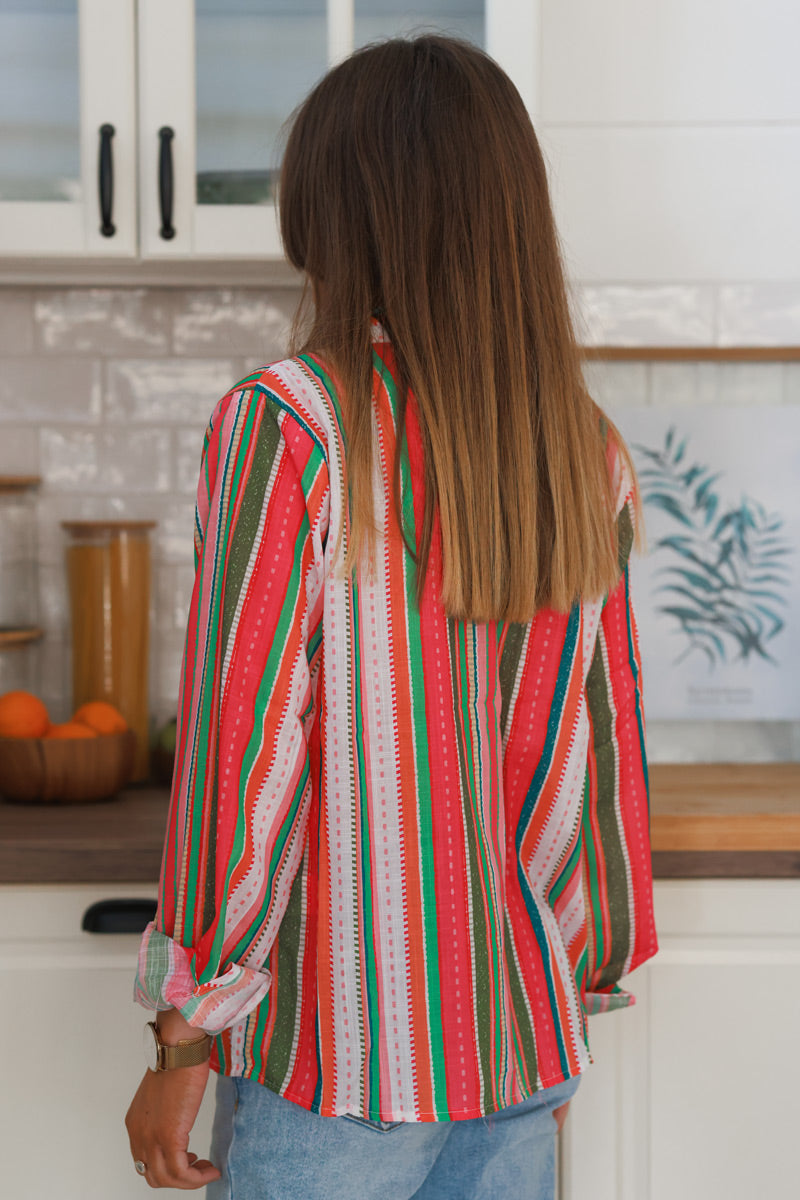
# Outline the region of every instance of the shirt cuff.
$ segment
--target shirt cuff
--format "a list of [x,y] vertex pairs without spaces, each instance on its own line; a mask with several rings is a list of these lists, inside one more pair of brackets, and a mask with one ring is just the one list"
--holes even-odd
[[154,922],[150,922],[144,930],[139,950],[137,975],[134,986],[134,999],[144,1007],[157,1010],[177,1008],[189,1023],[214,1035],[243,1020],[260,1002],[272,983],[271,972],[231,963],[223,974],[201,984],[196,981],[194,952],[156,929]]
[[583,992],[582,997],[583,1008],[586,1015],[593,1015],[635,1005],[636,1001],[635,995],[622,989],[618,984],[613,984],[607,990]]

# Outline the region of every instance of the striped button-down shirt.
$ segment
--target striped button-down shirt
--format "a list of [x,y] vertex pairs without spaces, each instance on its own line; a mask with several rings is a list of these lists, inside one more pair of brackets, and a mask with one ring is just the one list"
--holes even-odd
[[[617,494],[623,573],[612,593],[562,614],[544,609],[529,623],[450,619],[441,606],[441,529],[434,525],[429,575],[420,607],[414,602],[414,565],[396,521],[391,485],[398,401],[391,343],[377,320],[373,323],[377,569],[348,578],[332,563],[339,532],[348,522],[343,466],[347,450],[337,392],[322,360],[307,354],[273,364],[241,382],[217,404],[207,429],[197,498],[194,581],[179,685],[178,741],[156,919],[143,934],[135,992],[145,1007],[177,1007],[191,1023],[215,1033],[212,1067],[225,1074],[250,1077],[317,1113],[396,1121],[463,1120],[490,1113],[588,1068],[587,1015],[634,1002],[617,981],[658,950],[654,922],[640,661],[627,572],[633,513],[630,480],[609,450]],[[410,396],[401,463],[402,505],[410,542],[421,528],[424,499],[423,451],[414,396]]]

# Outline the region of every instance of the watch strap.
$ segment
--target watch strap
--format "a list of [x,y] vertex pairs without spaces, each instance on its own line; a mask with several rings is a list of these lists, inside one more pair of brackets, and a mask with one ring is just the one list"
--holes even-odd
[[146,1023],[151,1032],[155,1046],[155,1068],[150,1068],[160,1071],[196,1065],[206,1062],[210,1056],[213,1039],[211,1035],[203,1032],[197,1039],[182,1039],[177,1044],[169,1045],[163,1042],[157,1024],[153,1021]]
[[191,1040],[183,1040],[174,1045],[168,1045],[160,1041],[160,1058],[159,1069],[164,1070],[197,1065],[206,1062],[210,1056],[212,1040],[211,1035],[203,1034],[200,1038]]

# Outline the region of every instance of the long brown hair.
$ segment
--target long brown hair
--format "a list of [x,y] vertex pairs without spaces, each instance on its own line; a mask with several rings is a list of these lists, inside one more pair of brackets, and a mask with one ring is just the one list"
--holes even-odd
[[[327,356],[341,384],[352,507],[345,571],[355,568],[364,538],[373,546],[371,314],[377,312],[391,339],[401,379],[393,494],[400,527],[399,460],[409,387],[416,399],[425,461],[425,512],[417,547],[417,596],[423,592],[436,504],[441,522],[443,569],[441,600],[450,617],[528,621],[543,605],[566,612],[577,599],[603,596],[619,577],[613,500],[600,413],[587,391],[567,297],[560,247],[549,198],[545,165],[530,118],[513,83],[488,55],[459,39],[426,35],[377,43],[355,52],[321,79],[293,116],[283,160],[279,192],[282,239],[289,261],[306,275],[305,295],[296,315],[292,351],[312,349]],[[313,317],[303,333],[311,281],[315,301]]]

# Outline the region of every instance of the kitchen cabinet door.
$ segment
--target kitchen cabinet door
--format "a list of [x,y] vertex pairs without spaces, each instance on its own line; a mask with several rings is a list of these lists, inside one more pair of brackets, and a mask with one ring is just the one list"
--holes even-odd
[[169,0],[138,0],[141,253],[146,258],[282,258],[275,199],[285,120],[328,67],[367,41],[423,28],[444,30],[485,46],[509,71],[532,110],[536,103],[537,3],[521,5],[517,0],[419,0],[409,5],[400,0]]
[[[135,162],[136,158],[134,0],[0,0],[0,256],[83,256],[124,257],[136,254]],[[101,203],[100,170],[105,198]]]
[[[0,1057],[3,1072],[0,1093],[0,1145],[2,1149],[2,1194],[16,1200],[138,1200],[150,1190],[134,1170],[123,1120],[145,1068],[141,1034],[149,1013],[132,1000],[132,990],[139,936],[135,934],[92,934],[81,931],[82,913],[98,899],[155,897],[155,889],[113,884],[106,886],[67,885],[0,887]],[[209,1153],[215,1075],[211,1077],[190,1144],[203,1158]]]
[[280,129],[288,114],[327,68],[330,54],[328,11],[324,0],[170,0],[139,0],[140,92],[140,196],[142,256],[149,258],[223,257],[281,258],[275,202],[275,188],[280,156]]
[[589,1018],[589,1039],[594,1061],[572,1101],[562,1137],[562,1200],[673,1200],[707,1200],[711,1197],[744,1200],[763,1194],[774,1200],[794,1200],[797,1194],[795,1138],[800,1108],[797,1098],[800,1051],[797,1035],[800,1000],[800,879],[658,880],[655,891],[659,954],[627,978],[637,1003],[632,1007]]

